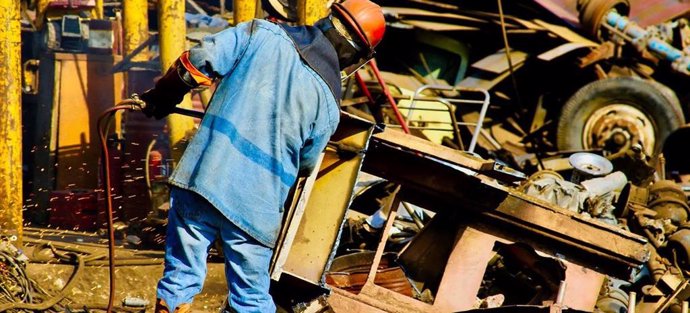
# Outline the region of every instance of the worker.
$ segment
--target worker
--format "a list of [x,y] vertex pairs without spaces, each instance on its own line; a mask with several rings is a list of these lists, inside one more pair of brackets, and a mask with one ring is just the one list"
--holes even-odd
[[217,83],[217,87],[199,128],[187,147],[170,179],[171,191],[165,253],[165,269],[157,288],[156,312],[189,312],[193,297],[200,292],[205,279],[207,251],[217,236],[222,244],[228,290],[225,312],[276,312],[276,307],[269,293],[269,265],[281,225],[284,202],[291,187],[299,176],[308,176],[339,122],[339,100],[341,96],[341,77],[350,73],[372,57],[375,47],[382,39],[386,23],[381,8],[368,0],[348,0],[332,5],[330,15],[316,22],[314,26],[294,26],[257,19],[246,22],[205,37],[199,45],[183,53],[154,87],[141,95],[145,114],[159,119],[168,115],[190,89]]

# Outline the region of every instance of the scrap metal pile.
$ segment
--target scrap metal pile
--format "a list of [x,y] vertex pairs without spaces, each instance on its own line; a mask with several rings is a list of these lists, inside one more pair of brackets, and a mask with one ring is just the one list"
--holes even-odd
[[[681,103],[686,102],[690,58],[687,4],[663,5],[671,1],[638,1],[632,10],[630,0],[512,1],[504,8],[492,1],[381,1],[390,14],[391,41],[380,49],[379,61],[406,121],[394,120],[387,107],[399,110],[393,100],[348,99],[343,110],[374,122],[411,130],[414,137],[387,130],[372,137],[369,145],[364,145],[363,171],[376,177],[356,194],[346,223],[335,244],[333,264],[326,263],[325,283],[334,288],[329,305],[337,312],[354,301],[389,312],[454,312],[490,309],[499,312],[583,311],[610,312],[688,312],[690,264],[690,231],[687,176],[690,171],[681,148],[687,141],[687,109]],[[656,16],[642,9],[651,3],[665,9]],[[482,100],[467,96],[475,91],[485,92]],[[504,35],[504,41],[486,39],[496,35]],[[421,137],[444,147],[417,140]]]
[[23,252],[15,247],[11,242],[16,241],[16,238],[3,238],[0,242],[0,312],[61,312],[66,310],[70,312],[69,307],[61,304],[69,290],[74,287],[74,282],[82,276],[83,260],[80,255],[73,253],[59,253],[59,260],[75,264],[75,269],[64,289],[56,294],[52,294],[39,285],[36,281],[28,276],[27,271],[27,267],[29,259]]
[[690,298],[690,231],[688,200],[682,182],[663,178],[667,176],[679,177],[677,170],[666,169],[663,157],[650,158],[638,147],[611,160],[593,153],[574,153],[569,158],[572,169],[565,171],[539,171],[527,177],[498,163],[394,131],[388,130],[372,136],[365,154],[360,182],[362,188],[356,193],[334,253],[335,257],[325,273],[325,283],[333,290],[327,304],[335,313],[354,300],[388,312],[472,312],[490,309],[500,312],[592,312],[687,312],[687,302]]
[[[475,131],[462,123],[484,123],[477,145],[482,155],[503,161],[512,167],[530,173],[540,168],[553,168],[552,158],[560,158],[563,153],[586,150],[615,153],[639,143],[648,155],[659,151],[666,137],[689,120],[687,107],[690,53],[688,46],[690,31],[687,15],[690,4],[673,0],[561,0],[511,1],[493,1],[404,0],[400,1],[380,1],[388,14],[389,24],[387,38],[377,50],[377,60],[412,132],[438,143],[464,150]],[[468,99],[463,89],[486,90],[490,96],[490,106],[483,116],[479,105],[457,100]],[[384,104],[384,109],[356,107],[370,115],[378,122],[393,124]],[[357,115],[354,107],[347,105],[344,109]]]
[[[650,257],[645,265],[633,272],[633,276],[628,282],[608,277],[597,303],[597,309],[603,312],[620,312],[625,309],[631,312],[686,312],[688,304],[687,283],[690,267],[689,251],[690,245],[690,233],[688,219],[688,198],[681,185],[673,180],[663,179],[665,170],[660,173],[653,172],[642,180],[650,183],[634,184],[627,180],[625,172],[617,171],[607,175],[582,181],[567,181],[557,173],[550,171],[541,171],[534,174],[518,188],[525,193],[558,205],[558,206],[644,236],[649,242]],[[594,155],[575,154],[570,158],[575,164],[575,172],[581,170],[592,175],[610,171],[614,168],[605,158]],[[577,160],[585,157],[590,160]],[[627,308],[633,304],[634,309]]]

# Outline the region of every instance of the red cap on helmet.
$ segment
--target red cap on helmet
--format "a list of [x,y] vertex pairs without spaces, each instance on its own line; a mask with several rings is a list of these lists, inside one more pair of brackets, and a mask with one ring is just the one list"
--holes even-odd
[[379,44],[383,37],[385,30],[385,19],[380,6],[368,0],[347,0],[341,3],[334,3],[332,7],[334,11],[352,29],[361,41],[367,45],[368,50],[372,50]]

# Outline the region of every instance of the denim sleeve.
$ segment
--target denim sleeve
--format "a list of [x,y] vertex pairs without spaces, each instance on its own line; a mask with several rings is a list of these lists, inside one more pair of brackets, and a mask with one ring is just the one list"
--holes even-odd
[[249,43],[252,34],[254,20],[242,23],[234,27],[226,29],[214,34],[204,37],[200,44],[190,49],[189,58],[192,64],[203,73],[211,78],[216,78],[225,76],[233,69],[241,58]]
[[307,140],[307,142],[300,152],[300,161],[299,176],[306,176],[310,175],[313,170],[320,155],[323,151],[328,143],[330,137],[328,133],[325,133],[319,136],[315,136]]

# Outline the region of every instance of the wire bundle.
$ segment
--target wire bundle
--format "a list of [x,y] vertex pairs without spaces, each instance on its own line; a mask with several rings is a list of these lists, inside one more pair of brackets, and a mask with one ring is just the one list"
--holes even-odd
[[[46,291],[39,286],[37,282],[29,278],[26,271],[26,257],[10,244],[6,242],[0,243],[0,309],[7,305],[11,306],[15,304],[24,303],[43,303],[49,295]],[[22,310],[15,310],[18,312]]]

